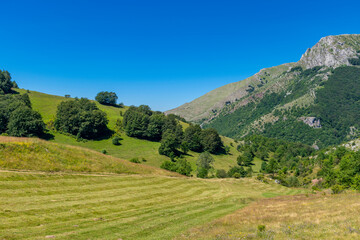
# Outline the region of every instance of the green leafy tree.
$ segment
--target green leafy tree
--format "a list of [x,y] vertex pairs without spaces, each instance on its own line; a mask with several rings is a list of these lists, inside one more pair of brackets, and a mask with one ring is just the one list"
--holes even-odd
[[203,146],[204,151],[207,151],[215,154],[223,152],[223,148],[224,146],[222,141],[218,133],[215,129],[213,129],[209,128],[211,129],[206,129],[202,131],[200,137],[202,146]]
[[200,126],[198,125],[190,125],[189,127],[185,129],[184,135],[184,139],[183,141],[187,143],[191,151],[200,152],[204,151],[203,150],[203,147],[201,143],[201,134],[202,130]]
[[137,108],[133,106],[132,105],[125,113],[123,117],[123,124],[126,135],[132,137],[143,138],[147,138],[148,134],[148,127],[150,119],[150,116],[144,113]]
[[90,139],[94,139],[102,136],[108,132],[107,125],[108,121],[104,112],[98,109],[95,103],[85,98],[80,98],[82,99],[77,99],[61,102],[58,106],[55,123],[54,123],[56,130],[63,132],[68,133],[77,137],[78,138]]
[[149,139],[156,141],[160,141],[162,136],[163,131],[163,127],[165,123],[166,119],[166,117],[162,114],[154,114],[149,117],[149,125],[148,123],[146,134]]
[[12,136],[23,137],[27,137],[40,136],[44,133],[45,127],[45,125],[40,114],[37,112],[27,107],[20,107],[11,113],[11,114],[8,125],[8,131],[7,129],[8,134]]
[[18,94],[9,94],[0,96],[0,133],[5,133],[6,131],[9,135],[16,136],[35,136],[42,137],[45,129],[45,125],[42,120],[40,114],[39,114],[31,109],[31,105],[29,97],[27,94],[20,95]]
[[116,105],[116,104],[118,97],[116,94],[117,93],[112,92],[102,91],[103,92],[99,92],[95,98],[95,100],[99,102],[100,104],[107,105]]
[[1,71],[0,69],[0,94],[6,94],[11,93],[11,89],[13,86],[13,82],[11,80],[11,76],[9,72],[5,70],[6,71]]
[[167,156],[172,158],[176,155],[177,149],[180,145],[178,140],[177,139],[175,133],[170,130],[166,130],[163,135],[162,137],[161,144],[158,151],[159,151],[159,154]]
[[[214,158],[213,158],[209,152],[205,152],[201,153],[196,162],[198,172],[198,176],[202,178],[207,177],[209,170],[213,169]],[[204,176],[205,172],[207,174]]]

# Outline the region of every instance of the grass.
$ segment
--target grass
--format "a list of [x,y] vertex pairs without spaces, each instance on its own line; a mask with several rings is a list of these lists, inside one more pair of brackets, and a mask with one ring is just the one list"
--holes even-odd
[[189,228],[200,225],[233,212],[255,200],[264,198],[268,192],[279,195],[300,193],[301,190],[288,189],[279,185],[264,184],[252,179],[223,179],[204,180],[195,178],[135,175],[111,175],[105,176],[95,175],[32,173],[7,172],[1,171],[0,176],[0,239],[42,239],[46,238],[67,239],[170,239],[181,234]]
[[[144,164],[156,167],[160,167],[163,161],[169,159],[166,157],[159,154],[158,150],[160,143],[128,137],[125,133],[121,134],[122,139],[120,147],[112,144],[112,139],[107,139],[92,141],[79,142],[73,137],[62,134],[57,132],[51,131],[54,136],[53,142],[88,148],[100,152],[103,150],[107,151],[109,155],[127,160],[134,158],[145,159],[146,161],[141,163]],[[51,95],[33,91],[28,92],[34,110],[39,111],[42,116],[45,123],[55,119],[57,106],[61,102],[68,99],[64,97]],[[230,138],[223,137],[224,144],[230,146],[232,142],[234,147],[230,147],[230,151],[231,155],[213,155],[215,162],[215,168],[228,170],[230,166],[236,165],[236,159],[238,155],[237,151],[235,148],[237,144]],[[102,105],[96,102],[97,106],[106,113],[109,120],[109,128],[113,130],[117,119],[122,119],[120,112],[124,113],[128,107],[120,108]],[[186,158],[192,165],[194,170],[196,166],[196,160],[200,153],[190,152]],[[17,91],[22,94],[27,92],[27,90],[17,89]],[[189,125],[185,123],[181,123],[184,129]]]
[[50,171],[51,172],[75,172],[96,173],[151,174],[171,176],[179,176],[178,174],[170,172],[157,168],[149,166],[131,163],[131,162],[102,154],[88,149],[49,142],[37,139],[6,137],[0,136],[0,169],[21,170]]
[[[219,240],[246,239],[360,239],[360,224],[359,213],[360,215],[359,193],[347,193],[349,194],[331,195],[321,195],[323,194],[312,195],[284,196],[271,199],[265,199],[255,202],[244,208],[234,213],[197,228],[193,228],[186,233],[176,239],[215,239]],[[265,225],[265,231],[259,232],[258,225]]]

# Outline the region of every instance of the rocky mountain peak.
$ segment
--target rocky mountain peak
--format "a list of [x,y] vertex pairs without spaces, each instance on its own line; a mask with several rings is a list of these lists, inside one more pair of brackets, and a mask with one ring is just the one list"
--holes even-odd
[[349,58],[357,57],[357,52],[360,48],[360,34],[346,34],[344,35],[330,36],[324,37],[314,46],[306,51],[302,56],[299,62],[307,68],[311,68],[317,66],[337,67],[343,65],[350,65],[348,61]]

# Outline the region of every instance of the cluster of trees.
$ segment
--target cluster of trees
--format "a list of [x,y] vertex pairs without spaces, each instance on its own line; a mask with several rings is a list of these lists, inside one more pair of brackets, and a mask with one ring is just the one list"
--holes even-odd
[[105,113],[97,108],[96,104],[85,98],[64,101],[59,104],[57,109],[56,118],[54,123],[55,129],[64,133],[67,133],[72,135],[79,139],[94,139],[102,137],[108,133],[108,127],[107,129],[108,120]]
[[27,94],[20,95],[16,94],[9,94],[5,95],[0,95],[0,133],[6,133],[12,136],[21,137],[31,137],[35,136],[40,137],[44,135],[45,129],[45,125],[40,114],[32,109],[29,97]]
[[9,72],[5,70],[0,70],[0,93],[1,95],[6,94],[12,93],[12,88],[18,88],[18,86],[16,82],[11,80],[11,76]]
[[150,107],[146,105],[142,105],[138,107],[132,106],[124,113],[123,120],[123,129],[128,136],[155,141],[160,141],[159,153],[167,156],[174,160],[174,158],[180,154],[180,150],[185,154],[190,150],[198,152],[202,152],[207,151],[213,153],[221,153],[223,150],[223,144],[219,135],[215,129],[209,129],[203,130],[197,125],[191,125],[184,131],[176,115],[170,114],[166,116],[163,113],[151,111]]
[[317,165],[321,167],[321,170],[317,174],[318,178],[322,178],[323,181],[318,182],[318,187],[333,188],[334,191],[340,191],[344,189],[351,188],[355,189],[360,191],[360,152],[351,151],[342,146],[337,148],[336,150],[329,153],[322,152],[318,154],[316,161]]
[[95,98],[95,100],[99,102],[100,104],[114,106],[118,106],[117,103],[118,97],[115,92],[101,91],[103,92],[99,92]]

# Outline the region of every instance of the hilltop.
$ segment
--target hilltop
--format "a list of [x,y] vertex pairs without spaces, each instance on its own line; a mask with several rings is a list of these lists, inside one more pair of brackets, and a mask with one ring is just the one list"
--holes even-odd
[[[292,141],[300,141],[307,144],[322,147],[335,144],[355,138],[359,135],[357,130],[360,126],[357,117],[352,114],[359,108],[356,104],[358,94],[355,89],[359,89],[360,39],[360,34],[325,36],[314,46],[306,51],[298,62],[284,64],[279,66],[263,69],[250,78],[223,86],[177,108],[166,112],[168,114],[173,113],[179,115],[189,121],[199,123],[205,128],[214,127],[223,135],[234,138],[240,138],[253,133],[262,134],[269,137],[283,138]],[[351,121],[343,120],[335,121],[333,116],[339,112],[338,107],[350,116]],[[328,99],[325,95],[331,95],[333,99]],[[352,98],[347,100],[346,93]],[[325,109],[333,111],[327,113]]]
[[[163,161],[168,160],[169,158],[158,153],[160,142],[151,141],[130,137],[123,133],[121,135],[122,140],[120,141],[121,145],[117,146],[112,144],[112,138],[93,140],[78,141],[74,137],[51,130],[50,132],[53,136],[52,142],[88,148],[99,152],[106,150],[107,154],[121,159],[130,160],[136,158],[143,164],[156,167],[160,167]],[[39,112],[43,118],[44,122],[50,127],[55,118],[57,107],[60,102],[73,99],[60,96],[51,95],[34,91],[29,91],[22,89],[16,89],[20,94],[27,93],[29,96],[33,109]],[[222,137],[224,144],[230,148],[230,155],[212,155],[215,160],[215,168],[220,169],[229,169],[230,166],[236,165],[237,152],[236,148],[237,144],[231,139],[226,137]],[[122,108],[111,106],[102,105],[94,101],[99,109],[105,112],[109,121],[108,127],[113,130],[118,119],[122,120],[124,114],[129,107],[125,106]],[[194,169],[196,169],[195,163],[200,153],[190,151],[186,157]],[[184,130],[188,127],[188,123],[180,122]],[[260,161],[258,161],[255,170],[260,168]]]

